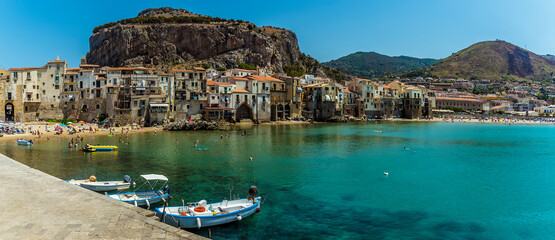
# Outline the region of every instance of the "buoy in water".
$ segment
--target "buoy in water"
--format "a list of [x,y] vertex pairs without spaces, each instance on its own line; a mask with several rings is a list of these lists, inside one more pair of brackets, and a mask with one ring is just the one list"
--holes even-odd
[[249,161],[253,161],[253,157],[248,158],[251,160]]
[[389,173],[388,172],[384,172],[384,175],[387,176],[388,176]]

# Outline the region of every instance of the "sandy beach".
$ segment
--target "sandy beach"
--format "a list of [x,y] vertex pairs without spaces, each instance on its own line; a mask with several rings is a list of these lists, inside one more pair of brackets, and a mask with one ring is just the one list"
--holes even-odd
[[[110,135],[110,129],[99,128],[96,124],[84,125],[78,124],[74,126],[81,131],[71,134],[69,134],[70,127],[62,127],[62,134],[57,135],[55,129],[59,124],[43,122],[33,122],[31,123],[26,123],[24,129],[26,133],[20,134],[5,134],[0,139],[0,141],[6,142],[7,141],[15,141],[15,139],[20,138],[37,142],[53,140],[59,141],[61,140],[65,140],[69,141],[78,137],[78,136],[84,138],[83,142],[91,142],[90,140],[97,136],[105,136]],[[148,127],[131,129],[131,127],[112,127],[112,136],[125,138],[127,134],[131,134],[153,132],[159,132],[163,131],[163,127]],[[85,126],[88,128],[92,127],[95,130],[92,132],[87,129],[80,129],[81,126]],[[41,135],[33,134],[34,130],[40,132]]]

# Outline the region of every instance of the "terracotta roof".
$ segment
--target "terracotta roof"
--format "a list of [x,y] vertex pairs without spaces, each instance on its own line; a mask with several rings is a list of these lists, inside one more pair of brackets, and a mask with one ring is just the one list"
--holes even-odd
[[194,70],[200,71],[204,71],[207,70],[201,67],[193,67]]
[[117,71],[120,70],[156,70],[153,68],[137,68],[125,67],[117,68],[107,67],[107,70]]
[[266,76],[250,75],[245,77],[248,79],[256,80],[260,81],[264,81],[279,82],[285,82],[282,80],[280,80],[272,77]]
[[78,71],[81,69],[79,68],[70,68],[66,69],[66,71]]
[[240,89],[234,89],[233,88],[232,93],[249,93],[251,92],[246,90]]
[[28,70],[41,69],[46,69],[46,66],[42,66],[44,67],[33,67],[17,68],[10,68],[7,70],[12,71],[24,71]]
[[383,88],[390,89],[392,89],[392,87],[385,85],[384,84]]
[[445,100],[458,101],[475,102],[481,102],[480,100],[476,99],[464,98],[448,97],[436,97],[436,101],[439,100]]
[[255,70],[251,70],[241,69],[235,68],[230,70],[234,70],[246,72],[257,72]]
[[81,64],[78,66],[83,67],[101,67],[99,65],[91,64]]
[[215,82],[216,85],[229,86],[231,86],[231,84],[223,82]]
[[48,64],[55,63],[66,63],[66,61],[63,61],[57,60],[55,61],[49,61]]
[[356,94],[356,93],[351,91],[347,89],[344,89],[343,92],[347,93],[351,93]]
[[251,79],[249,79],[241,77],[232,77],[232,79],[237,80],[247,81]]
[[215,82],[210,80],[208,80],[207,83],[208,86],[213,85],[215,85]]
[[177,69],[173,69],[173,71],[178,72],[191,72],[191,73],[195,71],[191,70],[187,70]]
[[490,110],[495,110],[504,108],[507,106],[503,106],[499,105],[501,106],[495,106],[490,108]]
[[66,75],[78,75],[78,73],[76,72],[67,72]]

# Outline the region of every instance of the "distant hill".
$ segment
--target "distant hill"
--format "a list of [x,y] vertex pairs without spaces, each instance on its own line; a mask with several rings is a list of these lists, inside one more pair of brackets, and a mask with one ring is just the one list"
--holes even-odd
[[402,56],[392,57],[374,52],[357,52],[331,61],[322,63],[322,65],[331,67],[346,71],[357,77],[366,78],[371,78],[378,77],[390,74],[397,74],[415,69],[429,66],[437,62],[437,59],[421,59],[412,57]]
[[474,44],[469,47],[459,51],[427,68],[418,69],[411,71],[404,75],[409,77],[417,75],[424,76],[446,77],[472,79],[506,80],[513,81],[533,80],[540,81],[552,81],[555,74],[555,61],[536,54],[507,42],[506,41],[487,41]]

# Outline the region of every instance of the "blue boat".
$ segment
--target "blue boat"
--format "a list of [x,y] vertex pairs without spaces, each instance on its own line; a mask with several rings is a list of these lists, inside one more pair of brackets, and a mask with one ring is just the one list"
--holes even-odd
[[210,227],[229,223],[242,220],[242,219],[260,211],[260,197],[256,197],[250,193],[258,192],[254,186],[249,189],[249,197],[246,199],[228,200],[224,200],[221,202],[208,204],[205,199],[195,203],[188,203],[188,206],[182,205],[184,206],[162,207],[155,208],[155,212],[161,221],[176,227],[185,228],[195,228]]
[[31,140],[17,139],[18,146],[19,145],[32,145],[34,142]]
[[[150,208],[151,204],[157,203],[162,201],[165,202],[170,197],[169,192],[170,190],[169,185],[165,185],[168,181],[167,177],[162,175],[154,174],[140,175],[146,181],[140,186],[136,189],[147,188],[149,189],[145,191],[138,191],[113,194],[107,196],[116,200],[132,204],[136,206],[146,206]],[[161,183],[160,186],[163,186],[163,189],[156,190],[155,187]]]

